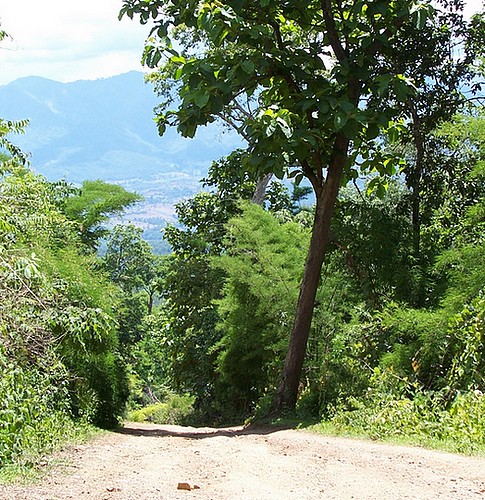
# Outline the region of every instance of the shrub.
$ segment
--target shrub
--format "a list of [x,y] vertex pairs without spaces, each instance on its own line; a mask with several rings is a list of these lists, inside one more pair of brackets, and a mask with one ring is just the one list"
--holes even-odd
[[338,408],[330,421],[340,431],[362,434],[378,440],[399,439],[435,447],[446,447],[452,451],[471,453],[485,450],[485,422],[483,418],[485,411],[485,396],[479,391],[471,391],[457,395],[451,403],[447,403],[445,393],[418,391],[411,397],[393,395],[389,392],[369,391],[368,397],[347,402],[346,406]]
[[158,424],[184,424],[193,411],[194,397],[186,395],[169,395],[163,402],[150,405],[138,410],[136,410],[128,414],[128,420],[135,422],[148,422]]
[[74,432],[75,428],[66,403],[67,400],[64,369],[61,364],[46,374],[37,369],[28,370],[20,366],[14,361],[7,359],[4,349],[0,347],[0,370],[2,374],[0,381],[0,464],[4,465],[15,461],[20,462],[54,448]]

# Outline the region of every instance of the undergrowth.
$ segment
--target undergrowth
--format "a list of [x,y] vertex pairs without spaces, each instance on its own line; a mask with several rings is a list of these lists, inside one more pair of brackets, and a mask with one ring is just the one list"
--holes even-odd
[[[104,431],[89,424],[73,424],[73,422],[64,420],[62,423],[53,419],[51,421],[52,436],[49,443],[41,442],[37,439],[33,439],[31,445],[16,456],[14,461],[0,464],[0,484],[30,484],[38,480],[46,472],[50,470],[49,467],[57,462],[58,458],[56,457],[55,453],[73,445],[83,443]],[[61,427],[55,427],[60,423]]]
[[127,420],[134,422],[148,422],[158,424],[185,424],[193,412],[193,406],[195,398],[187,395],[176,395],[172,394],[166,396],[162,402],[152,404],[136,410],[129,412],[127,416]]
[[390,396],[378,398],[372,397],[366,400],[347,401],[345,407],[337,408],[331,417],[308,429],[328,434],[367,438],[374,440],[421,446],[457,453],[472,455],[485,455],[485,395],[477,390],[459,394],[446,406],[441,393],[419,393],[411,399],[406,397],[396,398]]

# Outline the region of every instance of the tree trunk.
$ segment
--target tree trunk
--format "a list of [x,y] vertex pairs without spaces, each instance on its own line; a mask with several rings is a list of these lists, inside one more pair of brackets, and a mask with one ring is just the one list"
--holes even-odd
[[259,205],[263,205],[266,195],[266,190],[269,183],[272,177],[272,173],[266,174],[258,181],[255,192],[252,198],[252,203]]
[[339,133],[335,143],[334,153],[331,160],[324,185],[319,189],[314,186],[316,193],[316,207],[311,240],[304,271],[297,307],[293,329],[279,387],[272,408],[278,413],[286,409],[290,410],[294,409],[297,400],[299,383],[305,357],[306,348],[310,330],[317,291],[325,254],[330,240],[330,226],[346,160],[349,140]]
[[415,175],[412,185],[412,216],[413,238],[413,245],[414,255],[417,259],[420,255],[421,243],[420,239],[421,226],[420,207],[421,203],[420,194],[421,181],[422,171],[421,164],[418,160],[415,167],[414,177]]
[[421,240],[421,182],[424,166],[424,143],[421,131],[421,121],[415,106],[411,102],[411,112],[413,119],[413,125],[412,127],[414,143],[416,150],[416,156],[414,168],[411,177],[412,220],[413,234],[413,242],[414,256],[418,259],[420,254]]
[[154,300],[155,290],[151,290],[147,293],[149,294],[149,298],[147,306],[147,311],[148,315],[151,315],[153,311]]

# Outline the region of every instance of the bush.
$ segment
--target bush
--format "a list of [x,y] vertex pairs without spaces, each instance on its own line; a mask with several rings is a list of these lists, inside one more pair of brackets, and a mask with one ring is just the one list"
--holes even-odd
[[0,345],[0,370],[2,374],[0,381],[0,464],[5,465],[14,461],[21,462],[31,461],[36,456],[53,449],[69,436],[75,432],[75,426],[72,420],[66,403],[67,399],[65,384],[61,382],[65,374],[63,367],[59,366],[48,375],[35,369],[28,370],[8,359]]
[[195,398],[187,395],[170,395],[162,402],[147,406],[139,410],[136,410],[128,414],[128,420],[135,422],[148,422],[158,424],[169,424],[173,425],[186,423],[187,418],[192,414]]
[[378,440],[398,439],[434,447],[444,447],[452,451],[471,453],[485,450],[485,422],[483,418],[485,411],[485,396],[479,391],[471,391],[458,395],[451,403],[447,403],[446,398],[442,392],[431,392],[417,391],[413,397],[397,397],[387,392],[369,392],[368,398],[356,399],[347,402],[345,407],[338,408],[330,420],[331,424],[341,431],[362,434]]

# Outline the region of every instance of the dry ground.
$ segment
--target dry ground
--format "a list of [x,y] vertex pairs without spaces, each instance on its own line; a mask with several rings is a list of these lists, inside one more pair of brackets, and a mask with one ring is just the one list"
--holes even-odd
[[[0,486],[0,500],[54,500],[77,499],[108,500],[207,499],[221,500],[308,499],[444,500],[485,499],[485,459],[467,457],[414,448],[323,436],[302,431],[230,428],[226,429],[201,429],[143,424],[128,424],[120,432],[104,434],[88,444],[74,447],[56,457],[60,464],[52,467],[42,482],[33,486]],[[185,483],[191,490],[178,490],[179,483]]]

